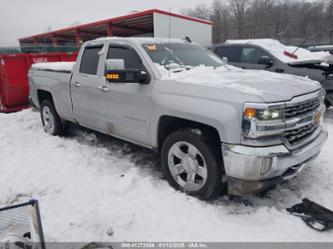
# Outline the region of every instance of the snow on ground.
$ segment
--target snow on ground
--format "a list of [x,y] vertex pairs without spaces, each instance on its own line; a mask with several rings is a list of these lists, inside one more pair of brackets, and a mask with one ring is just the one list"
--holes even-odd
[[[134,145],[80,128],[73,127],[67,138],[52,137],[44,133],[41,126],[38,113],[31,110],[27,110],[14,114],[0,114],[0,180],[1,184],[0,199],[0,206],[26,201],[31,198],[39,199],[45,233],[47,241],[227,241],[333,241],[333,232],[320,233],[310,229],[298,218],[288,214],[284,209],[300,201],[305,196],[333,210],[333,169],[332,160],[333,138],[331,137],[317,160],[297,178],[279,186],[264,197],[251,196],[242,198],[234,198],[222,197],[213,202],[204,202],[175,191],[162,179],[157,156],[149,151]],[[332,119],[327,120],[329,133],[333,133],[333,109],[328,114]],[[111,238],[107,232],[112,227],[114,234]]]

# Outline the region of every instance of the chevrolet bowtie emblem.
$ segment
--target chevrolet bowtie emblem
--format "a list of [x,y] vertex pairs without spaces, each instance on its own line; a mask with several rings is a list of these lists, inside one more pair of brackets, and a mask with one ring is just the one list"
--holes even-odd
[[314,116],[314,120],[315,124],[319,124],[321,119],[321,114],[322,116],[321,112],[317,112]]

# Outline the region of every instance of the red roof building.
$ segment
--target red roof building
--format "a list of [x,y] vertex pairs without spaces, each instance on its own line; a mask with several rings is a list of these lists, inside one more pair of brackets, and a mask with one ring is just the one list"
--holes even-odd
[[211,45],[212,33],[212,22],[205,20],[198,19],[182,15],[171,13],[156,9],[133,13],[128,15],[80,25],[61,29],[50,32],[33,35],[28,37],[20,38],[19,40],[21,47],[36,45],[42,45],[55,47],[60,46],[79,46],[85,41],[94,39],[99,37],[114,36],[124,37],[129,36],[162,37],[183,38],[188,37],[197,42],[205,46]]

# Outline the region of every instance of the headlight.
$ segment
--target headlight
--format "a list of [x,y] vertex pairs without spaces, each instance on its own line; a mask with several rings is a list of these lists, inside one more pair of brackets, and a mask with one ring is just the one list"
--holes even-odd
[[244,112],[244,116],[247,118],[256,118],[260,120],[274,120],[283,119],[284,116],[283,109],[279,108],[280,109],[273,109],[269,108],[261,109],[250,108],[246,108]]
[[253,104],[247,103],[244,107],[242,129],[243,127],[243,136],[250,138],[256,138],[266,136],[276,135],[281,134],[284,130],[285,126],[284,119],[284,104],[266,105],[268,104]]

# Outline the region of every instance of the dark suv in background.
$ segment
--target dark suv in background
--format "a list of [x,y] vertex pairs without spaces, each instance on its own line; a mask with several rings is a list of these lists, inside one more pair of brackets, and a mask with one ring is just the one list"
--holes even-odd
[[[328,107],[333,105],[333,64],[328,64],[323,61],[325,60],[310,60],[300,61],[295,59],[293,63],[292,58],[297,58],[297,56],[287,51],[282,52],[282,56],[277,56],[276,51],[272,45],[272,51],[275,53],[268,51],[271,47],[266,45],[267,49],[258,42],[254,44],[251,42],[245,42],[241,40],[239,42],[235,41],[228,43],[216,45],[211,48],[213,52],[222,58],[227,59],[229,64],[245,69],[250,69],[265,70],[280,73],[287,73],[307,77],[313,80],[318,81],[322,84],[326,91],[326,104]],[[289,62],[283,58],[291,57]],[[271,40],[278,43],[280,42]],[[268,38],[263,40],[269,40]],[[303,53],[304,49],[302,49]]]

